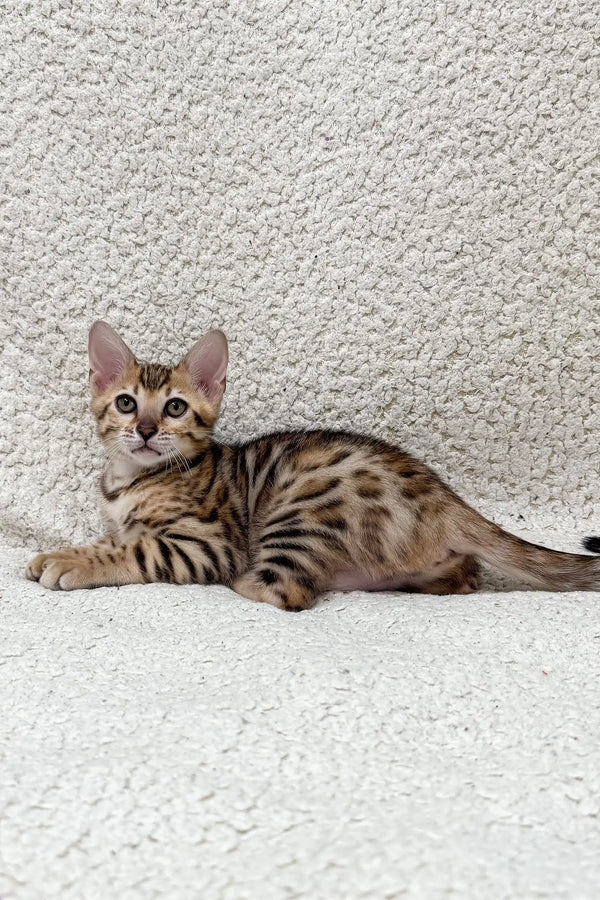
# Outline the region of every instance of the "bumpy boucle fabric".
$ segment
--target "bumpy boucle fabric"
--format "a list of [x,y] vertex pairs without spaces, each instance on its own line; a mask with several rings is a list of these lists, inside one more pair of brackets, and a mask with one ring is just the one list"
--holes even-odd
[[86,332],[94,317],[107,318],[144,357],[171,360],[209,326],[221,326],[230,337],[232,362],[222,428],[229,438],[283,426],[329,425],[363,429],[399,440],[432,463],[470,499],[507,522],[512,515],[544,522],[566,517],[575,524],[593,515],[599,490],[597,393],[600,353],[596,317],[599,276],[598,243],[598,15],[593,2],[427,3],[361,2],[97,2],[62,5],[42,0],[36,4],[6,3],[2,15],[2,160],[6,200],[0,230],[2,261],[2,526],[8,539],[33,546],[94,534],[92,486],[97,463],[86,401]]
[[395,439],[433,464],[465,497],[504,525],[559,526],[568,537],[598,529],[599,234],[598,153],[600,133],[599,16],[593,0],[446,1],[229,0],[6,1],[0,17],[0,156],[3,202],[0,212],[0,534],[15,549],[2,554],[0,864],[0,895],[5,898],[223,898],[442,897],[593,897],[598,886],[599,606],[595,596],[505,595],[455,599],[341,596],[296,619],[250,604],[223,588],[133,587],[57,596],[21,579],[28,553],[97,535],[94,486],[100,458],[87,408],[87,331],[94,318],[108,319],[143,358],[173,361],[209,326],[222,327],[231,339],[231,365],[220,433],[231,439],[287,426],[350,427]]
[[14,550],[0,561],[0,581],[12,600],[2,607],[0,686],[2,701],[2,776],[0,780],[0,896],[5,900],[289,900],[377,900],[403,898],[597,900],[600,877],[600,653],[600,606],[595,594],[481,594],[464,597],[334,595],[309,613],[292,615],[236,597],[224,587],[131,586],[70,594],[46,592],[17,576],[26,554]]

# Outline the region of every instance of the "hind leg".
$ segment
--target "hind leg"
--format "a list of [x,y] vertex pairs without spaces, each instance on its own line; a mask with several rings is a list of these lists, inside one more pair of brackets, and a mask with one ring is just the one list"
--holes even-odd
[[308,573],[298,570],[287,572],[276,571],[275,568],[257,567],[239,576],[233,583],[233,589],[242,596],[257,602],[269,603],[280,609],[291,611],[302,611],[310,608],[316,603],[318,596],[321,591],[320,587]]
[[233,589],[246,598],[259,602],[268,603],[284,610],[297,611],[308,609],[315,605],[319,596],[328,588],[332,575],[332,569],[339,567],[339,556],[346,556],[344,544],[333,531],[332,523],[322,523],[318,529],[306,526],[290,526],[289,522],[278,517],[272,521],[267,519],[261,531],[251,542],[249,569],[234,581]]
[[411,589],[424,593],[437,595],[466,594],[476,591],[480,586],[480,569],[477,560],[470,556],[464,556],[443,572],[421,573],[417,579],[411,579]]

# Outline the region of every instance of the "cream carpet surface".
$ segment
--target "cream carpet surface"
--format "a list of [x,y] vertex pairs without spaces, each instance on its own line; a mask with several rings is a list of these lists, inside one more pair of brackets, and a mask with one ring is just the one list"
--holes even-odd
[[383,594],[332,594],[310,613],[288,614],[248,602],[222,587],[135,586],[54,594],[22,580],[23,552],[7,551],[1,558],[0,692],[3,699],[0,849],[0,897],[8,898],[203,898],[224,900],[434,897],[553,898],[596,897],[600,875],[600,607],[596,594],[490,593],[448,598]]

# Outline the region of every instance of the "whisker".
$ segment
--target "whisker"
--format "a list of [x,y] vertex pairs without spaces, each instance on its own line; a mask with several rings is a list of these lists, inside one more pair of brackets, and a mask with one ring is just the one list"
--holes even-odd
[[179,458],[187,474],[191,473],[191,468],[186,457],[181,451],[174,447],[174,452],[177,458]]
[[177,466],[178,470],[180,474],[183,474],[180,466],[178,460],[177,456],[174,454],[173,453],[173,458]]

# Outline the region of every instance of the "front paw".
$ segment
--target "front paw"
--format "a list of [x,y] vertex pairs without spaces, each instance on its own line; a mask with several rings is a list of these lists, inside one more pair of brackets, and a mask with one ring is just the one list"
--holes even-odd
[[38,555],[28,565],[25,574],[28,579],[38,581],[42,586],[54,590],[68,590],[91,587],[94,583],[91,563],[72,551],[65,551]]
[[66,557],[68,551],[58,551],[56,552],[39,554],[30,561],[25,571],[25,576],[30,580],[39,581],[44,571],[50,564]]

